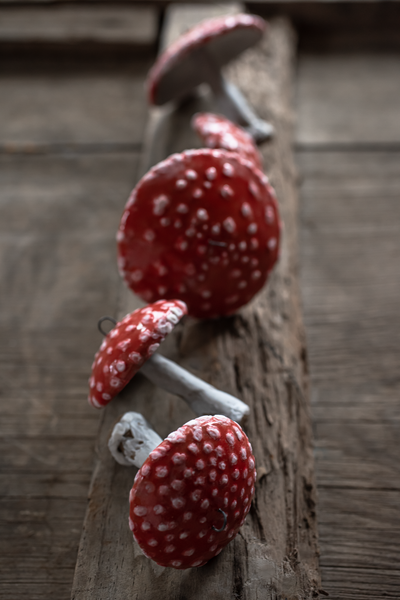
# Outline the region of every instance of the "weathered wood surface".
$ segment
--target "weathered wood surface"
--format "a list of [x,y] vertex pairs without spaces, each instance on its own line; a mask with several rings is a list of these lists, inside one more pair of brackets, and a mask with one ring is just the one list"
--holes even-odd
[[343,55],[304,55],[300,57],[298,96],[298,159],[303,183],[301,197],[301,278],[311,374],[312,410],[315,436],[322,585],[334,600],[400,598],[400,480],[399,475],[400,397],[400,319],[399,312],[400,280],[398,267],[400,256],[400,107],[399,103],[400,55]]
[[[250,52],[229,69],[231,78],[237,81],[263,117],[271,119],[277,130],[276,140],[263,150],[268,171],[277,190],[285,227],[281,260],[265,290],[247,307],[231,318],[202,323],[188,319],[164,344],[162,351],[216,386],[241,398],[252,407],[247,431],[254,448],[259,476],[254,503],[240,534],[219,556],[200,569],[181,571],[159,567],[143,556],[134,542],[127,525],[128,495],[136,469],[118,466],[110,456],[106,444],[112,424],[128,409],[138,410],[148,418],[160,435],[164,436],[194,416],[182,401],[159,391],[138,374],[122,395],[105,409],[97,445],[97,459],[89,495],[89,503],[78,558],[72,596],[73,600],[139,598],[241,598],[317,598],[319,585],[312,455],[304,340],[297,275],[297,205],[296,178],[291,155],[293,117],[291,103],[295,40],[286,22],[278,21],[271,25],[270,34],[263,46]],[[191,139],[190,135],[167,141],[159,132],[168,132],[168,122],[173,122],[171,129],[175,137],[186,126],[190,110],[186,104],[186,111],[158,120],[157,144],[159,153],[173,150]],[[133,307],[136,301],[126,291],[119,305],[120,315]],[[179,9],[172,18],[179,19]]]
[[114,43],[124,43],[139,45],[153,45],[157,39],[158,13],[154,7],[144,5],[99,5],[93,8],[82,5],[69,6],[64,4],[39,5],[35,6],[14,7],[9,5],[0,8],[0,43],[10,42],[27,44],[38,42],[94,42],[103,44]]
[[98,67],[84,65],[38,64],[33,57],[17,68],[3,60],[0,78],[1,95],[0,128],[0,381],[1,385],[0,454],[0,598],[7,600],[68,600],[70,594],[93,464],[93,445],[99,423],[99,414],[86,403],[88,372],[99,341],[94,322],[99,314],[114,311],[118,298],[118,275],[115,262],[115,232],[126,197],[135,181],[147,108],[143,92],[143,81],[150,63],[137,60],[127,68],[117,64]]

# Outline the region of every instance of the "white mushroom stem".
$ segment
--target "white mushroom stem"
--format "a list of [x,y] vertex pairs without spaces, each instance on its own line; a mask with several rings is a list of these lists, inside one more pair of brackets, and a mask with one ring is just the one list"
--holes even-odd
[[203,72],[204,80],[208,82],[213,92],[216,106],[216,111],[221,113],[229,119],[238,124],[243,126],[256,142],[260,143],[272,137],[274,130],[273,126],[269,123],[259,118],[240,91],[236,86],[225,79],[220,70],[208,52],[206,48],[201,48],[196,51],[194,60],[199,69]]
[[223,415],[239,423],[249,414],[249,407],[244,403],[235,397],[217,389],[187,371],[175,363],[158,354],[154,354],[141,368],[141,372],[156,385],[169,392],[177,395],[183,398],[191,408],[197,416],[218,414]]
[[148,456],[162,441],[159,435],[153,430],[148,422],[140,413],[132,412],[128,412],[121,418],[119,422],[115,425],[108,443],[109,450],[116,461],[120,464],[126,466],[135,466],[139,469],[143,464]]

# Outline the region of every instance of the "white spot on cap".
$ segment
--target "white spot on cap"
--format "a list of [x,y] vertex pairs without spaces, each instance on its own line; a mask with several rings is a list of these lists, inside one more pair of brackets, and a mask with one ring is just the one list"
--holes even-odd
[[208,211],[203,208],[199,208],[201,209],[198,209],[196,214],[198,219],[202,221],[207,221],[209,218]]
[[183,507],[186,503],[185,499],[181,497],[177,497],[172,499],[171,502],[174,508],[179,509],[183,508]]
[[188,512],[184,513],[183,517],[185,521],[191,520],[192,516],[193,516],[191,512]]
[[209,506],[210,504],[208,499],[204,499],[201,503],[200,506],[202,509],[206,509],[210,507]]
[[225,303],[229,305],[230,304],[234,304],[238,299],[239,298],[238,295],[234,295],[230,296],[225,299]]
[[272,207],[273,206],[267,206],[265,210],[265,219],[268,224],[272,224],[274,221],[274,211]]
[[[224,474],[221,478],[220,481],[222,485],[226,485],[228,482],[228,475]],[[227,499],[224,499],[224,504],[227,505]]]
[[186,181],[183,179],[178,179],[175,184],[177,189],[183,189],[187,187],[187,181]]
[[141,467],[141,472],[143,476],[147,476],[150,472],[151,469],[149,464],[144,464],[142,468]]
[[[168,288],[166,286],[160,285],[157,289],[158,294],[162,296],[166,293]],[[140,336],[139,337],[140,339]]]
[[220,233],[221,229],[221,225],[218,223],[217,223],[212,226],[211,230],[214,235],[218,235]]
[[169,203],[169,201],[168,197],[164,194],[161,195],[153,199],[153,214],[157,216],[160,216],[164,214],[165,210]]
[[198,444],[192,443],[188,445],[188,450],[194,454],[198,454],[199,453],[199,449],[197,445]]
[[221,433],[219,429],[217,427],[209,426],[206,429],[207,433],[214,439],[218,439],[221,437]]
[[133,352],[129,354],[129,358],[133,363],[138,364],[141,360],[142,358],[140,354],[136,352]]
[[138,516],[145,516],[147,513],[147,508],[143,506],[135,506],[133,510],[134,513]]
[[228,198],[232,197],[234,193],[232,189],[229,185],[225,184],[227,185],[222,186],[220,190],[220,193],[223,198]]
[[252,223],[248,226],[247,231],[250,234],[254,234],[256,233],[258,228],[256,223]]
[[205,290],[201,292],[201,296],[206,299],[210,298],[212,294],[211,291],[207,290]]
[[183,203],[180,203],[175,210],[181,214],[185,214],[187,213],[189,209],[187,205]]
[[243,280],[239,282],[237,287],[239,288],[237,289],[245,289],[247,287],[248,283],[244,280]]
[[184,453],[176,453],[172,456],[172,460],[175,464],[179,465],[182,464],[186,461],[186,457]]
[[256,270],[251,273],[251,278],[254,280],[258,280],[261,276],[262,274],[260,270]]
[[106,393],[103,393],[102,395],[102,399],[106,400],[107,401],[111,400],[111,395]]
[[232,474],[232,476],[236,481],[239,478],[240,474],[240,473],[239,469],[235,469]]
[[155,344],[151,344],[148,349],[148,355],[150,356],[156,352],[160,345],[159,343],[153,343]]
[[186,440],[186,436],[184,432],[179,429],[169,434],[166,439],[173,443],[185,442]]
[[137,269],[131,273],[130,276],[130,280],[135,283],[136,283],[142,280],[143,276],[143,272],[139,269]]
[[171,222],[169,218],[165,217],[164,217],[160,219],[160,224],[164,227],[165,227],[169,226]]
[[256,250],[259,246],[259,242],[258,239],[253,237],[250,241],[250,249]]
[[197,461],[195,465],[197,469],[202,470],[205,466],[205,462],[201,459]]
[[201,490],[198,489],[198,490],[193,491],[190,495],[191,499],[195,502],[199,501],[201,497]]
[[228,177],[232,177],[234,174],[234,170],[233,166],[229,163],[224,163],[222,170],[223,174]]
[[230,274],[232,278],[238,278],[242,275],[242,271],[239,269],[233,269]]
[[153,537],[152,539],[151,539],[147,542],[149,546],[154,547],[158,545],[157,539],[156,541]]
[[200,188],[196,188],[193,192],[193,197],[197,199],[203,196],[203,192]]
[[233,218],[231,217],[227,217],[223,222],[223,226],[226,231],[230,233],[233,233],[236,229],[236,224]]
[[183,555],[188,557],[193,555],[195,551],[195,549],[193,548],[186,550],[182,553]]
[[103,384],[100,382],[99,381],[96,385],[96,389],[98,392],[102,392],[103,388]]
[[164,466],[158,466],[160,467],[156,467],[156,471],[155,473],[158,478],[163,478],[167,476],[169,471],[168,472],[168,468]]
[[196,232],[194,228],[189,228],[185,231],[185,235],[188,237],[192,237],[194,236]]
[[141,529],[145,531],[147,531],[151,528],[151,524],[147,521],[144,521],[141,526]]
[[197,174],[194,170],[190,169],[185,172],[185,177],[189,180],[196,180],[197,178]]
[[252,216],[252,210],[250,206],[247,202],[244,202],[241,207],[241,212],[244,217],[249,218]]
[[249,184],[249,190],[252,195],[256,198],[259,198],[260,194],[260,192],[258,186],[254,183],[256,182],[251,181]]
[[116,237],[117,242],[121,242],[122,241],[125,239],[124,233],[120,230],[118,230]]
[[211,167],[207,169],[205,173],[206,177],[209,181],[211,181],[215,180],[217,176],[217,172],[215,167]]
[[243,438],[243,434],[237,427],[233,427],[235,433],[238,440],[241,441]]
[[270,250],[272,250],[276,248],[277,242],[276,238],[270,238],[267,245]]
[[203,184],[205,188],[210,189],[212,187],[212,183],[209,181],[205,181]]
[[154,231],[149,229],[144,232],[143,237],[146,241],[151,242],[155,239],[155,235]]

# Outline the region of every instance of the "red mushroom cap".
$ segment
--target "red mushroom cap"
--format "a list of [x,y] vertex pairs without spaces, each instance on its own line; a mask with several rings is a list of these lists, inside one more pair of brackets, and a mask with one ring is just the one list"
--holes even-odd
[[223,116],[210,113],[198,113],[192,117],[192,127],[196,132],[208,148],[221,148],[229,151],[236,152],[253,163],[257,169],[262,170],[262,157],[255,144],[252,137],[242,128],[236,125],[231,121]]
[[262,287],[278,256],[280,228],[276,198],[266,176],[251,163],[237,154],[222,150],[200,149],[176,154],[152,168],[142,179],[133,191],[124,211],[117,236],[120,272],[131,289],[147,302],[161,298],[180,298],[187,304],[189,314],[202,319],[230,314],[249,301]]
[[122,390],[138,371],[142,365],[158,348],[161,343],[187,311],[186,305],[178,300],[161,300],[157,302],[135,311],[129,314],[112,329],[105,337],[96,355],[92,367],[92,374],[89,380],[90,390],[88,399],[90,404],[97,409],[105,406]]
[[148,97],[151,104],[161,105],[177,97],[185,94],[204,81],[201,70],[195,68],[192,58],[193,53],[200,48],[207,46],[207,50],[216,65],[221,67],[250,47],[257,43],[261,38],[266,28],[266,23],[261,17],[245,14],[238,14],[225,17],[219,17],[207,20],[190,29],[168,47],[164,53],[160,55],[148,75]]
[[256,471],[254,458],[249,440],[238,424],[226,417],[218,416],[200,417],[189,422],[171,434],[152,452],[137,474],[130,495],[130,527],[136,540],[146,556],[160,565],[182,569],[204,565],[209,560],[218,554],[234,538],[248,513],[255,490]]

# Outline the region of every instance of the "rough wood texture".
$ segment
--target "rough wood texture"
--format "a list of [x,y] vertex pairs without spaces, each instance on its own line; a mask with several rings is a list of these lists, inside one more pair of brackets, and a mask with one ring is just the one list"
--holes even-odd
[[399,483],[400,395],[399,367],[400,363],[399,314],[400,281],[398,267],[400,256],[400,130],[398,126],[400,116],[399,93],[400,58],[399,54],[379,55],[325,55],[300,55],[298,100],[299,104],[298,157],[303,183],[301,194],[301,225],[302,286],[311,375],[312,409],[315,435],[322,584],[333,600],[364,600],[400,597],[400,487]]
[[[254,504],[240,533],[222,553],[203,568],[179,571],[159,567],[143,556],[134,542],[127,525],[128,495],[136,470],[117,465],[110,456],[106,444],[112,424],[128,409],[141,411],[162,437],[193,416],[180,400],[154,389],[145,379],[138,375],[120,397],[105,409],[97,446],[97,459],[89,495],[89,503],[79,553],[72,596],[74,600],[140,598],[151,600],[166,598],[216,599],[295,598],[310,599],[318,596],[319,583],[315,513],[315,496],[307,385],[306,355],[298,289],[296,220],[297,214],[296,178],[291,156],[292,130],[291,99],[295,41],[290,27],[283,20],[271,24],[270,34],[262,46],[248,54],[229,70],[263,117],[271,119],[277,130],[276,141],[263,149],[268,171],[277,190],[285,226],[281,259],[267,287],[250,305],[233,317],[210,322],[187,321],[165,342],[162,351],[214,385],[243,399],[252,408],[247,431],[254,448],[259,476]],[[186,104],[186,112],[164,116],[176,138],[173,144],[158,132],[157,145],[161,154],[192,138],[179,135],[187,122],[189,108]],[[121,314],[136,304],[126,292],[118,306]]]
[[139,45],[154,45],[157,35],[157,13],[154,8],[147,6],[113,6],[101,5],[91,9],[86,6],[72,6],[58,5],[40,6],[17,8],[8,6],[0,9],[0,43],[9,42],[31,43],[38,42],[95,42],[104,44],[111,43],[127,43]]
[[43,69],[32,59],[11,76],[11,67],[3,61],[0,78],[2,93],[2,117],[0,121],[0,304],[0,409],[0,598],[7,600],[65,600],[69,599],[93,463],[93,443],[99,424],[99,415],[86,402],[88,372],[98,343],[95,318],[114,309],[118,299],[118,275],[115,262],[115,233],[124,201],[135,180],[146,112],[142,83],[150,63],[138,61],[127,70],[117,65],[100,73],[58,64]]

